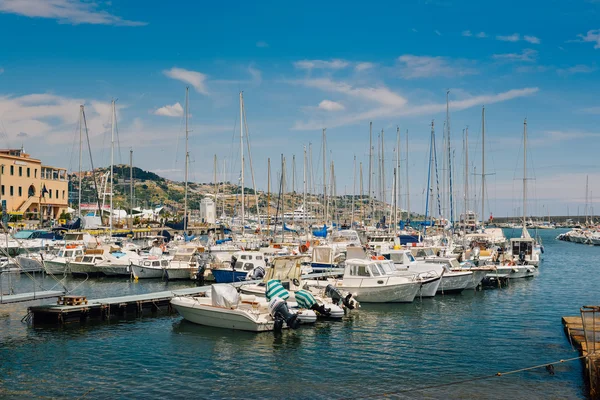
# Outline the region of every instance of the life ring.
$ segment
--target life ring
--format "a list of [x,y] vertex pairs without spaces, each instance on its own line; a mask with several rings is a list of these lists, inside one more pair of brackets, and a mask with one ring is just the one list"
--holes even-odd
[[166,246],[163,242],[163,244],[161,244],[160,248],[162,252],[166,252]]
[[65,246],[67,247],[65,248],[70,249],[74,249],[78,246],[74,244],[69,244]]
[[384,257],[380,255],[378,256],[374,255],[370,257],[372,258],[370,259],[375,260],[385,260],[385,257]]
[[308,247],[304,244],[300,246],[299,249],[301,253],[306,253],[308,251]]

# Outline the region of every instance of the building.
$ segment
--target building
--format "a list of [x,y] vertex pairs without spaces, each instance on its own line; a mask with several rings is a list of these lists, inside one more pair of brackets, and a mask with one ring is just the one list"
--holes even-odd
[[0,149],[0,190],[1,200],[6,202],[6,211],[13,215],[21,215],[26,218],[37,219],[41,216],[45,220],[58,218],[62,212],[68,208],[68,178],[66,169],[44,166],[39,159],[32,158],[22,149]]
[[200,203],[200,222],[204,223],[213,224],[216,222],[216,209],[215,204],[213,200],[209,198],[203,198]]

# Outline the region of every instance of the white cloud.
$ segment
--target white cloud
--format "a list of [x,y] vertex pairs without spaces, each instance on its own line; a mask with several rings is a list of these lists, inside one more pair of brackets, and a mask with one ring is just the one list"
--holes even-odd
[[469,37],[473,36],[472,32],[470,30],[466,30],[462,32],[462,36]]
[[193,86],[197,92],[207,95],[208,93],[205,85],[205,81],[207,77],[205,74],[198,72],[175,67],[174,67],[169,70],[162,71],[167,77],[178,80]]
[[370,69],[374,67],[374,64],[370,62],[360,62],[355,66],[355,70],[358,71],[362,71]]
[[493,54],[492,58],[497,60],[513,62],[534,62],[537,58],[538,51],[531,49],[525,49],[520,53]]
[[163,107],[159,108],[152,113],[155,115],[171,117],[179,117],[183,116],[184,110],[180,103],[178,102],[173,105],[167,105]]
[[[384,86],[374,87],[357,87],[344,82],[335,82],[328,79],[314,79],[291,82],[304,85],[304,86],[317,88],[321,90],[343,94],[353,98],[361,103],[361,108],[365,108],[374,103],[375,107],[363,112],[353,112],[341,113],[337,116],[328,120],[323,120],[322,115],[318,115],[316,119],[303,122],[298,120],[293,127],[294,130],[313,130],[324,126],[329,127],[336,127],[358,123],[377,118],[396,118],[402,116],[429,115],[445,111],[446,103],[429,103],[411,106],[407,99]],[[463,99],[450,102],[450,107],[456,111],[480,105],[500,102],[537,93],[538,88],[513,89],[502,93],[487,95],[472,96],[468,95]]]
[[557,69],[557,73],[563,75],[568,75],[580,73],[590,73],[596,71],[597,69],[594,65],[594,67],[581,64],[580,64],[567,68],[561,69]]
[[470,67],[468,62],[464,60],[458,60],[454,61],[450,59],[442,57],[421,56],[411,55],[403,55],[397,58],[400,64],[400,72],[401,76],[407,79],[432,77],[437,76],[460,76],[472,74],[478,73],[474,68]]
[[315,69],[341,69],[345,68],[349,65],[349,61],[338,59],[332,59],[331,61],[319,60],[302,60],[294,62],[293,64],[295,68],[300,69],[310,70]]
[[4,68],[0,67],[0,75],[4,73]]
[[93,2],[74,0],[0,0],[0,12],[21,15],[34,18],[42,18],[57,19],[60,23],[81,24],[96,24],[109,25],[132,26],[141,26],[148,24],[144,22],[126,20],[112,14],[104,10],[100,9],[97,2]]
[[269,44],[267,42],[263,41],[259,41],[256,43],[256,47],[263,48],[269,47]]
[[488,35],[484,32],[480,32],[475,35],[478,38],[486,38],[487,36]]
[[518,33],[514,33],[514,34],[506,36],[502,36],[500,35],[496,36],[496,39],[502,41],[517,42],[521,40],[520,36]]
[[434,34],[435,33],[437,34],[435,35],[442,36],[441,32],[438,30],[434,30]]
[[412,28],[411,31],[416,33],[417,31],[418,33],[418,30],[414,28]]
[[318,109],[328,111],[341,111],[345,109],[345,107],[340,103],[334,101],[328,100],[324,100],[319,103]]
[[598,107],[592,107],[586,108],[582,110],[584,113],[595,114],[600,114],[600,106],[596,106]]
[[534,36],[531,36],[525,35],[523,39],[523,40],[532,44],[540,44],[541,40],[538,38]]
[[595,43],[594,48],[595,49],[600,49],[600,29],[595,29],[597,30],[590,30],[585,34],[587,35],[580,34],[577,36],[581,39],[578,41],[584,42],[588,42]]

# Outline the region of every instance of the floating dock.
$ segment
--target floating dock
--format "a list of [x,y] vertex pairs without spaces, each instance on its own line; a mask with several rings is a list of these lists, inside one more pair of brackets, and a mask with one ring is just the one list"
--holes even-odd
[[[211,285],[149,293],[90,300],[86,299],[87,303],[74,305],[56,304],[58,303],[28,307],[28,316],[32,319],[34,324],[54,325],[75,322],[83,323],[89,320],[108,320],[113,316],[124,318],[131,316],[139,316],[160,313],[174,313],[169,301],[175,296],[193,296],[205,293],[211,289]],[[336,270],[302,277],[303,279],[312,278],[322,278],[340,275],[340,271]],[[230,283],[237,287],[247,284],[254,284],[262,282],[258,280]]]
[[600,306],[588,306],[581,308],[581,316],[567,316],[562,318],[562,322],[566,333],[572,345],[576,347],[584,357],[585,371],[586,379],[589,385],[589,394],[591,399],[600,399]]

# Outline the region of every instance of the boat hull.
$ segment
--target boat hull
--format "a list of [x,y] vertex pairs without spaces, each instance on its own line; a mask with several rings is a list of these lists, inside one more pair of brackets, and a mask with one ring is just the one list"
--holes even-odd
[[43,263],[44,269],[46,273],[54,275],[63,274],[69,273],[68,272],[68,263],[64,260],[59,261],[57,260],[44,260]]
[[142,279],[158,279],[163,278],[164,274],[164,268],[153,268],[136,265],[132,263],[132,270],[133,276]]
[[459,293],[463,291],[471,283],[473,274],[469,271],[470,272],[450,272],[445,273],[438,288],[437,292],[442,294],[455,293]]
[[368,286],[356,287],[340,285],[340,288],[353,294],[353,297],[358,301],[362,303],[409,303],[413,301],[421,287],[421,282],[408,282],[410,283],[405,283],[382,286]]
[[211,272],[217,284],[218,283],[228,283],[244,281],[246,279],[247,273],[246,271],[236,271],[229,269],[212,269]]
[[194,299],[178,298],[174,298],[170,301],[173,306],[183,318],[190,322],[202,325],[220,328],[257,332],[272,331],[274,328],[274,321],[270,318],[261,318],[259,313],[257,318],[252,313],[242,310],[233,310],[201,303],[196,301],[194,304]]

